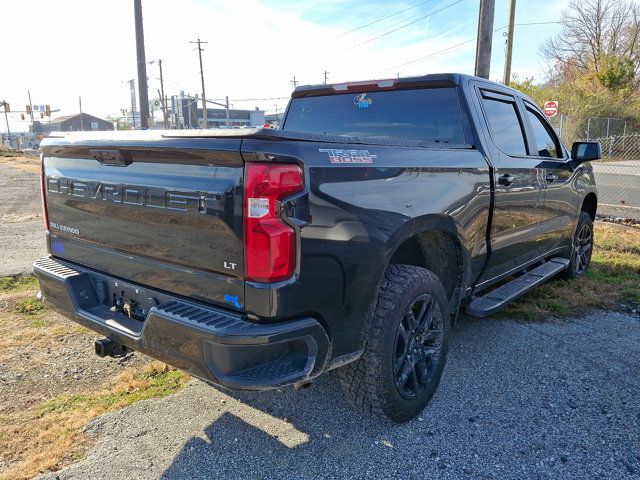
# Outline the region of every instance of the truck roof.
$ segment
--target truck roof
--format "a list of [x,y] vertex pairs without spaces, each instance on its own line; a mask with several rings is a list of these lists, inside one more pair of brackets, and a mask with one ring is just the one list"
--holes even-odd
[[361,91],[374,89],[387,90],[426,87],[454,87],[459,85],[466,80],[476,80],[484,83],[498,85],[503,88],[509,88],[495,82],[482,78],[470,75],[457,73],[439,73],[420,76],[369,80],[331,84],[320,84],[299,86],[292,93],[292,98],[297,98],[311,96],[329,95]]

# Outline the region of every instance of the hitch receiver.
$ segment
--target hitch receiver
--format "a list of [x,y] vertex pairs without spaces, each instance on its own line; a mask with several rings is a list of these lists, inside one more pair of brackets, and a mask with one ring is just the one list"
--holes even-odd
[[114,358],[120,358],[126,356],[130,352],[129,348],[112,340],[106,338],[104,339],[99,339],[95,341],[95,351],[96,355],[102,358],[108,356]]

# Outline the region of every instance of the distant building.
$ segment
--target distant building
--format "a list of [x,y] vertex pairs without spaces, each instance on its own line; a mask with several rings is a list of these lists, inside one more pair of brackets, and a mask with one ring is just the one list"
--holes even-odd
[[47,134],[53,132],[89,131],[114,130],[113,123],[86,113],[82,113],[54,118],[49,122],[44,122],[34,121],[34,131],[38,134]]
[[283,117],[283,113],[279,113],[277,114],[270,114],[265,116],[265,122],[268,123],[273,126],[280,126]]
[[[197,128],[202,128],[203,110],[197,106],[196,101],[192,98],[177,98],[177,107],[176,111],[178,128],[184,128],[188,129]],[[256,108],[252,110],[229,109],[229,127],[234,128],[256,126],[262,126],[265,122],[265,112]],[[222,108],[207,108],[208,128],[227,127],[226,109]]]

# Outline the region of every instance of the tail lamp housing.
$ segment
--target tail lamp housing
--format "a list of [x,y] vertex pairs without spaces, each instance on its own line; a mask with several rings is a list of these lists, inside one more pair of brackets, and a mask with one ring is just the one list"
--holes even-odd
[[43,220],[45,230],[50,230],[47,205],[46,202],[46,181],[44,163],[44,156],[42,153],[40,156],[40,176],[41,196]]
[[304,174],[302,168],[296,164],[262,163],[248,163],[245,168],[244,217],[245,267],[245,279],[257,282],[275,282],[285,280],[293,276],[296,267],[297,255],[297,246],[296,231],[281,218],[281,200],[303,190],[304,186]]

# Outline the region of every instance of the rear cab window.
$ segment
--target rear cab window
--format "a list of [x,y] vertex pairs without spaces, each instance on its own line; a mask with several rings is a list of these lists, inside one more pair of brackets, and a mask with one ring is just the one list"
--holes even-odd
[[416,89],[341,93],[330,95],[305,97],[292,99],[282,129],[290,131],[331,135],[339,135],[389,141],[415,141],[456,145],[467,145],[457,89],[453,87],[437,87]]
[[515,98],[508,95],[494,93],[486,91],[482,91],[482,103],[485,114],[486,120],[494,144],[503,152],[511,156],[527,156],[527,150],[522,120],[520,118]]

